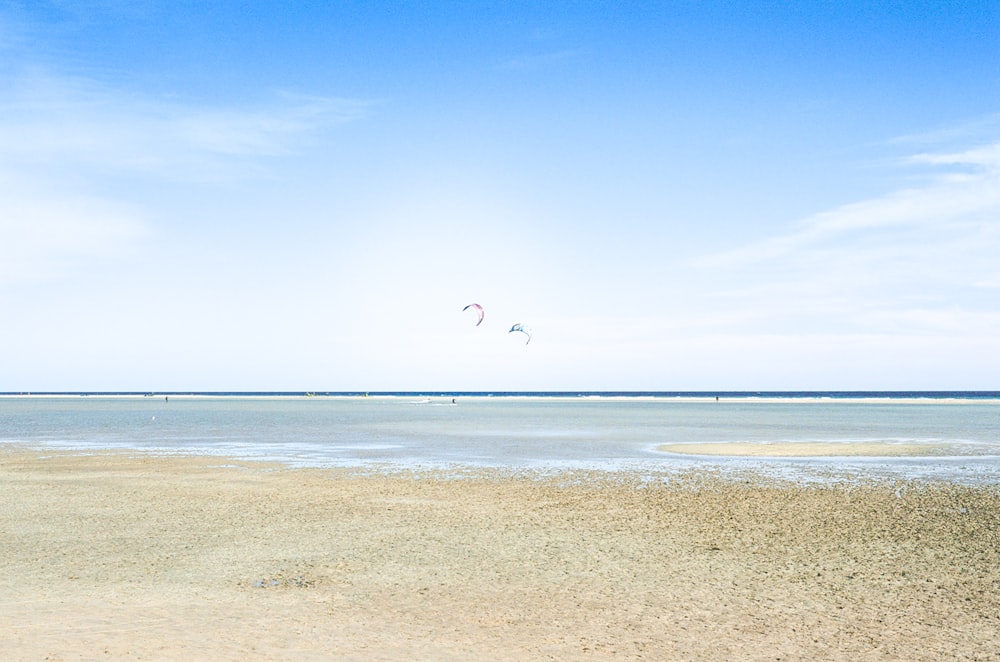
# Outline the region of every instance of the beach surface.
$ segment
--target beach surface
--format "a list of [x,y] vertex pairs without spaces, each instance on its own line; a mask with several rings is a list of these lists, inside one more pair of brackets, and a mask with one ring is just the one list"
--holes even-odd
[[345,470],[298,469],[204,457],[160,457],[120,454],[50,454],[0,448],[0,658],[13,660],[174,659],[396,660],[401,659],[847,659],[880,660],[1000,659],[1000,490],[995,486],[846,482],[809,486],[693,473],[653,482],[626,474],[569,473],[535,479],[482,470],[457,477],[429,474],[358,475]]

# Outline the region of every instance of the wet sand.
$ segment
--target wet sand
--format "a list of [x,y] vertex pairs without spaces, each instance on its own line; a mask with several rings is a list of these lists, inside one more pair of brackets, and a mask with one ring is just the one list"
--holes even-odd
[[576,473],[536,481],[481,471],[458,480],[426,475],[358,476],[344,471],[291,469],[210,458],[157,458],[107,454],[79,457],[0,449],[0,659],[357,659],[843,659],[888,660],[998,659],[1000,647],[1000,488],[910,483],[800,486],[761,480],[726,480],[698,472],[651,485],[631,476]]

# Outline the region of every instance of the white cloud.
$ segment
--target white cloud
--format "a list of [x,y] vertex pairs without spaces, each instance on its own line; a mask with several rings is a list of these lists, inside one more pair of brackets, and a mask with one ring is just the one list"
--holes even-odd
[[935,130],[900,136],[889,142],[893,144],[910,145],[918,145],[945,144],[963,141],[967,143],[975,141],[988,141],[995,135],[1000,127],[1000,113],[992,113],[963,122]]
[[834,210],[817,214],[805,219],[791,232],[734,250],[701,258],[697,263],[707,267],[753,263],[783,258],[803,251],[829,246],[832,241],[854,238],[864,239],[866,234],[884,230],[906,231],[928,227],[953,229],[964,234],[970,227],[1000,221],[1000,144],[959,155],[925,155],[914,157],[913,162],[960,165],[982,165],[984,169],[976,173],[943,175],[933,184],[924,188],[898,191],[876,199],[846,205]]
[[720,329],[746,333],[771,333],[783,330],[805,333],[862,333],[894,337],[940,334],[955,337],[1000,333],[1000,303],[993,292],[998,280],[996,265],[1000,249],[1000,142],[963,151],[919,154],[906,163],[939,170],[925,186],[898,191],[810,216],[783,233],[736,249],[703,257],[693,263],[713,287],[705,293],[729,319],[728,323],[716,319]]
[[248,108],[210,106],[138,97],[103,86],[92,80],[35,72],[6,80],[7,93],[0,93],[0,167],[22,164],[73,164],[146,173],[184,179],[217,178],[230,173],[245,174],[244,162],[258,158],[290,153],[303,144],[304,137],[322,128],[362,117],[367,103],[355,100],[276,94],[271,102]]
[[167,132],[191,148],[217,154],[241,155],[245,154],[268,155],[284,154],[290,151],[289,144],[296,136],[314,130],[323,125],[348,121],[362,116],[366,103],[352,100],[280,95],[286,105],[276,109],[241,111],[237,109],[177,110],[166,122]]
[[987,145],[957,153],[936,154],[930,153],[919,154],[911,157],[910,161],[917,164],[972,166],[978,166],[986,171],[996,173],[1000,168],[1000,143]]
[[322,128],[361,116],[366,104],[349,100],[279,94],[266,107],[246,108],[215,107],[142,98],[88,80],[35,72],[6,77],[0,90],[0,283],[66,276],[77,265],[81,270],[134,254],[159,211],[128,202],[131,190],[109,176],[150,181],[212,182],[236,180],[263,171],[268,157],[291,153]]

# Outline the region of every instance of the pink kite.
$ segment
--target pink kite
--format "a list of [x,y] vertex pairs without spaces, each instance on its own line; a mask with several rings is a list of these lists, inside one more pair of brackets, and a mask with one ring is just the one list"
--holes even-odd
[[478,320],[475,326],[479,326],[482,322],[484,318],[484,310],[482,306],[476,303],[473,303],[468,305],[463,308],[463,312],[471,308],[475,310],[478,316]]

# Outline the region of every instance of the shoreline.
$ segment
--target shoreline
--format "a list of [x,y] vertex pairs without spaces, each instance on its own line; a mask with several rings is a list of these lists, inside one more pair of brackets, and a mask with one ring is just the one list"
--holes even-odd
[[632,477],[576,472],[526,480],[491,471],[472,471],[460,481],[425,475],[366,475],[350,470],[297,469],[217,457],[167,457],[108,452],[85,456],[0,448],[0,594],[0,649],[15,659],[62,657],[264,659],[590,658],[723,660],[741,658],[985,659],[995,655],[1000,627],[1000,488],[908,481],[806,487],[776,480],[730,480],[699,470],[655,484]]

